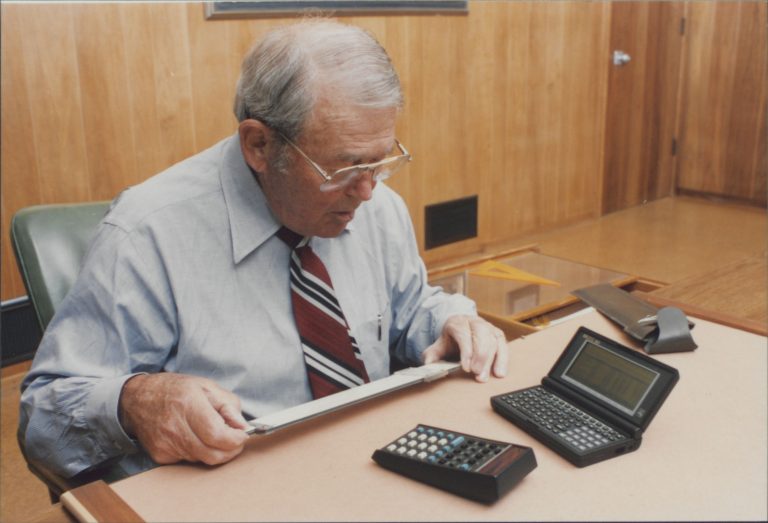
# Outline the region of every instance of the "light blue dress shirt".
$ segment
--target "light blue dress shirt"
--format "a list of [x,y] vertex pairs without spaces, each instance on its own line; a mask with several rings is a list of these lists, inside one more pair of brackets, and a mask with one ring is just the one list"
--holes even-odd
[[[237,134],[138,185],[121,193],[98,229],[79,277],[47,329],[29,374],[23,382],[19,432],[29,458],[40,461],[66,477],[109,459],[119,460],[115,475],[132,474],[155,465],[124,431],[117,418],[119,397],[124,381],[137,373],[167,371],[207,377],[241,397],[243,411],[259,417],[312,399],[290,301],[288,248],[275,234],[280,227],[242,156]],[[409,215],[402,199],[381,182],[342,234],[332,239],[313,238],[311,245],[327,267],[340,302],[372,380],[389,375],[390,355],[418,365],[422,351],[440,335],[445,320],[453,314],[475,314],[474,304],[463,296],[449,295],[427,284],[426,270],[419,255]]]

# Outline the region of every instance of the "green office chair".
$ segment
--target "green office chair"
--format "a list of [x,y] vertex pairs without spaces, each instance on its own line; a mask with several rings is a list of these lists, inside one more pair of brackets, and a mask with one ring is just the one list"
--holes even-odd
[[59,204],[34,206],[21,209],[14,215],[11,225],[11,237],[19,269],[31,302],[36,313],[42,331],[44,331],[55,312],[56,308],[66,295],[78,275],[82,260],[98,225],[108,209],[110,202],[91,202],[79,204]]
[[[19,269],[41,328],[44,332],[56,309],[71,287],[78,275],[83,258],[100,221],[106,213],[110,202],[90,202],[79,204],[61,204],[33,206],[19,210],[13,217],[11,225],[11,238]],[[102,477],[103,470],[86,471],[72,478],[63,478],[50,471],[42,463],[31,461],[27,456],[20,441],[21,449],[30,470],[47,485],[52,502],[56,502],[62,492]]]

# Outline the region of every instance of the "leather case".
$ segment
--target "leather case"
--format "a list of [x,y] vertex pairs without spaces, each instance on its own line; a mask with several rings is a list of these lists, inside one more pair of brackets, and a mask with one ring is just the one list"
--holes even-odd
[[657,308],[610,284],[600,284],[575,290],[571,293],[593,307],[623,327],[628,334],[637,340],[645,343],[644,350],[650,354],[691,351],[697,348],[690,331],[694,325],[680,309],[673,307]]

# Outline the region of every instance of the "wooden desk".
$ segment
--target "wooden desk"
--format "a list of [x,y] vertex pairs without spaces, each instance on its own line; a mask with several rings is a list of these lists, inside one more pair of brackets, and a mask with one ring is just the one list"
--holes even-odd
[[678,306],[690,314],[696,314],[708,319],[764,335],[768,334],[768,262],[765,254],[733,262],[705,274],[688,277],[644,295],[643,298],[658,306],[673,305]]
[[[692,333],[700,347],[692,353],[662,355],[657,358],[679,369],[681,380],[649,428],[638,451],[579,470],[492,411],[488,399],[495,394],[537,383],[548,371],[577,327],[582,324],[631,345],[630,341],[598,313],[593,313],[511,342],[510,376],[481,385],[462,375],[414,388],[264,437],[253,437],[241,457],[219,468],[193,465],[164,466],[111,485],[145,521],[418,520],[482,521],[501,520],[763,520],[767,519],[767,356],[766,338],[700,320]],[[373,451],[420,422],[533,447],[540,466],[495,505],[478,504],[419,483],[380,468],[370,458]]]

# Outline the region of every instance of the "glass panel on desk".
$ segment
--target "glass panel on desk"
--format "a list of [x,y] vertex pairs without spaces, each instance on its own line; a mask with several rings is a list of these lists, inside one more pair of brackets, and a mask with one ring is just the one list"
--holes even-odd
[[523,280],[524,276],[519,280],[473,274],[472,266],[464,271],[432,280],[430,284],[442,286],[448,292],[461,292],[474,300],[480,311],[507,318],[516,319],[528,317],[530,311],[544,309],[550,305],[554,308],[576,299],[569,294],[576,289],[600,283],[611,283],[619,285],[630,279],[628,275],[534,252],[528,252],[496,261],[539,278],[557,282],[559,286],[543,284]]

